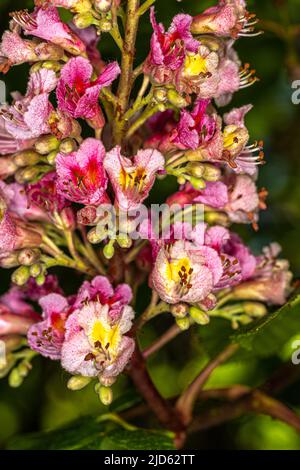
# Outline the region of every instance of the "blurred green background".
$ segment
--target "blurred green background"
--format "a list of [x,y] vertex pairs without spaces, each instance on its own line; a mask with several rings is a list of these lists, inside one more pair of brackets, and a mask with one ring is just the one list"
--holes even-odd
[[[255,250],[272,241],[277,241],[282,245],[284,256],[289,259],[296,277],[300,275],[300,107],[292,103],[292,81],[300,78],[300,0],[248,0],[249,9],[255,12],[263,22],[265,34],[257,38],[239,40],[236,47],[243,62],[249,62],[257,71],[260,81],[252,87],[237,93],[231,106],[253,103],[254,108],[246,120],[253,139],[264,139],[267,164],[260,169],[259,185],[269,189],[268,211],[262,213],[259,232],[255,234],[251,228],[243,228],[241,232]],[[54,428],[61,424],[79,416],[103,411],[91,387],[80,393],[69,392],[66,388],[67,377],[57,365],[37,358],[31,375],[19,390],[11,390],[4,379],[0,383],[0,448],[12,436],[18,433]],[[276,449],[300,449],[300,436],[289,427],[265,417],[251,417],[247,416],[221,428],[193,436],[188,445],[193,448]],[[185,336],[172,345],[157,358],[150,360],[150,370],[155,382],[164,395],[169,397],[179,392],[206,360],[196,335],[187,347]],[[276,357],[265,361],[247,360],[220,367],[211,378],[210,385],[222,386],[233,383],[259,384],[287,352],[283,351]],[[194,15],[215,2],[200,0],[157,0],[157,16],[167,26],[174,15],[183,11]],[[21,66],[10,71],[5,78],[8,92],[16,90],[24,91],[28,67]],[[9,21],[8,11],[31,7],[31,3],[24,0],[0,0],[0,27],[3,32]],[[146,16],[142,22],[138,44],[139,61],[147,54],[151,31],[149,22]],[[284,401],[300,410],[300,385],[296,384],[284,394]],[[104,58],[111,59],[115,57],[116,50],[111,40],[103,36],[100,46]],[[174,182],[171,180],[170,187],[156,188],[154,196],[157,201],[162,201]],[[0,293],[5,291],[7,284],[7,275],[1,271]],[[122,379],[117,385],[115,391],[116,396],[120,395],[127,379]],[[145,344],[150,342],[155,330],[149,329],[144,339]]]

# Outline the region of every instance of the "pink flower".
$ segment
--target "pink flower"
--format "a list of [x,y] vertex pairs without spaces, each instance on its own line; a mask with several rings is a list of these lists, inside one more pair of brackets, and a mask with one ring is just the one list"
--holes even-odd
[[59,360],[61,357],[61,351],[65,335],[65,327],[66,321],[72,310],[67,300],[61,295],[54,293],[41,298],[39,302],[43,311],[42,315],[44,319],[42,321],[34,324],[29,330],[27,335],[29,344],[32,349],[38,352],[42,355],[50,358],[54,360]]
[[233,289],[234,297],[238,300],[251,300],[264,302],[270,305],[284,305],[292,291],[292,287],[291,286],[293,277],[287,260],[277,259],[282,247],[275,243],[263,250],[263,255],[257,258],[257,266],[255,271],[249,279]]
[[184,62],[187,52],[197,52],[200,44],[195,40],[190,32],[190,27],[193,18],[188,15],[177,15],[174,19],[167,33],[162,24],[156,23],[154,8],[151,8],[151,21],[154,31],[151,41],[151,51],[145,66],[145,73],[152,75],[155,81],[161,84],[172,82],[174,74],[181,68]]
[[5,130],[16,139],[25,140],[35,138],[50,132],[50,128],[48,123],[48,119],[53,107],[49,100],[49,93],[56,87],[57,81],[54,71],[42,68],[37,72],[31,73],[26,94],[24,97],[20,96],[16,98],[11,106],[5,105],[1,107],[0,112],[5,121]]
[[57,61],[63,59],[64,52],[62,48],[53,44],[45,43],[46,42],[37,43],[36,41],[26,40],[20,37],[17,31],[5,31],[3,35],[1,44],[0,45],[0,71],[6,73],[12,65],[22,64],[28,62],[36,62],[50,60]]
[[172,244],[163,246],[158,253],[152,273],[152,282],[161,299],[171,304],[182,302],[195,304],[204,301],[212,292],[222,277],[223,272],[223,268],[221,259],[216,251],[208,246],[196,247],[193,243],[182,240],[179,240]]
[[255,15],[249,14],[246,8],[246,3],[242,0],[219,0],[219,4],[216,6],[210,7],[201,14],[195,17],[191,26],[191,30],[193,34],[214,34],[218,36],[229,36],[235,39],[240,36],[254,36],[258,34],[254,32],[258,20],[256,20]]
[[259,194],[256,185],[250,176],[246,175],[231,175],[226,181],[229,191],[229,200],[225,207],[225,209],[231,221],[235,223],[248,223],[250,222],[256,224],[258,220],[258,211],[262,208]]
[[[2,117],[0,117],[0,155],[4,155],[13,154],[26,149],[31,148],[34,143],[34,140],[19,140],[13,137],[7,130],[5,124],[5,119]],[[5,173],[3,167],[3,170],[0,169],[0,174]],[[1,166],[1,160],[0,163]]]
[[134,340],[125,335],[131,329],[134,312],[127,304],[131,299],[131,289],[125,285],[117,287],[115,292],[107,279],[99,276],[90,283],[86,283],[82,286],[75,304],[76,310],[69,318],[66,325],[66,335],[62,350],[62,365],[69,373],[93,377],[98,376],[103,385],[111,385],[123,370],[130,359],[135,347]]
[[75,26],[74,23],[70,23],[70,27],[74,32],[82,41],[85,45],[88,58],[90,62],[98,74],[101,74],[106,65],[102,59],[101,54],[98,48],[98,44],[100,40],[100,36],[98,35],[95,27],[93,26],[87,27],[89,28],[80,29]]
[[10,206],[12,200],[13,194],[10,188],[1,181],[0,182],[0,231],[1,235],[0,240],[0,254],[5,254],[19,249],[35,247],[39,246],[42,242],[41,234],[37,229],[21,219],[17,214],[11,211]]
[[110,315],[113,317],[119,314],[123,307],[131,302],[132,298],[132,292],[130,287],[126,284],[120,284],[114,289],[108,279],[103,276],[97,276],[90,282],[84,282],[78,293],[77,298],[74,304],[74,308],[80,308],[89,301],[97,301],[104,305],[110,305]]
[[25,189],[26,193],[27,205],[27,209],[33,213],[33,216],[37,212],[36,209],[40,209],[44,215],[44,217],[50,216],[50,217],[57,213],[58,214],[62,212],[65,208],[70,206],[70,204],[57,190],[57,176],[55,172],[51,172],[42,177],[38,182],[27,186]]
[[14,314],[3,305],[0,304],[0,340],[4,336],[12,335],[16,335],[25,336],[31,326],[35,321],[27,316],[18,315]]
[[91,138],[87,138],[81,145],[77,152],[73,152],[67,155],[59,153],[56,159],[57,181],[57,190],[60,195],[74,202],[96,205],[100,203],[104,197],[107,184],[107,177],[104,170],[103,163],[105,155],[105,149],[102,143],[98,140]]
[[61,77],[58,83],[57,94],[59,109],[68,113],[75,118],[79,118],[92,119],[99,122],[98,127],[103,127],[103,115],[98,100],[101,89],[110,85],[120,73],[119,65],[115,62],[108,64],[96,80],[92,81],[93,68],[90,62],[86,58],[78,57],[70,60],[63,68],[61,72]]
[[50,42],[61,47],[72,54],[76,55],[85,52],[85,44],[70,30],[68,26],[61,21],[57,9],[54,7],[50,6],[46,8],[36,8],[34,12],[30,14],[27,9],[11,13],[11,15],[16,24],[18,24],[24,30],[25,34],[32,35]]
[[92,7],[90,0],[34,0],[35,5],[39,7],[43,6],[48,8],[49,6],[65,8],[65,9],[69,9],[77,13],[83,13],[90,10]]
[[252,145],[248,145],[249,139],[249,134],[244,122],[245,115],[253,108],[249,105],[238,109],[234,109],[229,113],[224,116],[224,121],[226,125],[223,132],[223,146],[222,159],[237,173],[246,173],[252,176],[255,176],[257,172],[257,166],[264,164],[263,142],[257,142]]
[[118,146],[106,154],[104,165],[114,189],[118,206],[124,211],[136,208],[146,199],[155,181],[157,172],[163,171],[165,162],[161,153],[155,150],[148,149],[146,150],[140,150],[132,160],[121,155],[121,148]]

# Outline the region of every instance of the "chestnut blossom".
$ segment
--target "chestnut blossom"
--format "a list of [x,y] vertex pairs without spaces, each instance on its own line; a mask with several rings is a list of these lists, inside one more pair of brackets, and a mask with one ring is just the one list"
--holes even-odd
[[49,6],[46,8],[36,8],[33,13],[29,13],[28,10],[22,10],[11,13],[14,22],[22,28],[25,34],[34,36],[59,46],[72,54],[77,55],[81,54],[85,52],[85,45],[70,29],[66,24],[61,21],[58,11],[55,7]]
[[179,240],[172,244],[164,246],[159,250],[154,266],[152,274],[152,282],[161,299],[171,304],[176,304],[180,302],[192,303],[194,304],[205,300],[212,292],[222,277],[223,272],[222,261],[217,252],[213,249],[207,246],[197,247],[190,241]]
[[91,377],[97,377],[105,385],[111,385],[123,370],[130,359],[135,347],[135,341],[125,334],[131,329],[134,312],[128,304],[132,295],[129,286],[120,286],[114,291],[107,279],[98,276],[91,284],[84,284],[75,305],[77,308],[67,321],[65,339],[62,350],[62,366],[71,373]]
[[108,174],[115,192],[117,206],[124,211],[137,208],[147,197],[155,181],[157,173],[164,170],[165,161],[161,153],[156,150],[146,149],[148,150],[140,150],[132,159],[122,156],[121,149],[118,145],[114,149],[107,153],[104,162],[104,167]]
[[252,275],[246,282],[241,283],[234,288],[233,292],[236,299],[260,301],[272,305],[284,305],[292,291],[292,283],[293,275],[290,270],[289,261],[277,258],[281,251],[281,247],[276,243],[272,243],[269,247],[264,248],[262,255],[257,258],[257,264],[255,272]]
[[17,94],[12,105],[3,105],[0,109],[0,115],[5,121],[5,130],[16,139],[22,141],[28,139],[36,138],[51,131],[48,123],[48,119],[53,108],[49,100],[49,94],[55,89],[57,82],[56,75],[54,71],[42,68],[39,71],[31,73],[27,89],[26,95],[24,96]]
[[101,89],[110,85],[116,79],[120,72],[119,66],[117,62],[113,62],[105,67],[100,75],[94,80],[92,79],[93,73],[93,68],[90,62],[86,58],[78,57],[72,59],[63,67],[56,91],[59,109],[69,114],[75,118],[82,118],[94,120],[96,127],[102,128],[105,121],[98,100]]
[[[31,148],[34,143],[34,139],[17,139],[14,137],[7,131],[5,123],[6,123],[5,119],[0,115],[0,155],[6,155],[13,154],[26,149]],[[5,175],[5,168],[2,169],[0,160],[0,179],[2,179],[1,175],[3,171]]]
[[199,45],[198,41],[194,39],[190,31],[192,17],[188,15],[177,15],[174,19],[167,33],[162,24],[158,24],[156,20],[154,7],[152,6],[150,16],[152,25],[154,32],[151,41],[151,51],[144,68],[145,74],[150,74],[155,82],[159,84],[166,84],[173,83],[174,77],[183,65],[188,52],[195,53],[198,51]]
[[72,310],[66,298],[59,294],[53,293],[39,299],[39,303],[42,309],[42,321],[35,323],[29,330],[27,335],[29,344],[32,349],[38,352],[42,355],[50,358],[54,360],[59,360],[61,357],[61,351],[65,335],[65,323]]
[[108,180],[103,165],[105,154],[105,149],[101,141],[93,138],[87,138],[81,145],[78,151],[68,154],[58,153],[56,160],[57,182],[57,193],[68,200],[79,203],[97,205],[104,199]]
[[235,39],[244,36],[253,36],[261,33],[255,33],[254,30],[258,21],[254,14],[249,14],[246,8],[246,2],[243,0],[219,0],[219,4],[209,8],[199,15],[194,18],[191,27],[192,34],[213,34],[217,36],[231,37]]
[[0,71],[5,73],[9,70],[11,66],[31,62],[29,63],[49,60],[58,61],[62,59],[64,55],[64,50],[59,46],[45,42],[41,42],[34,40],[29,40],[21,38],[18,32],[14,30],[12,31],[5,31],[2,37],[2,40],[0,44]]

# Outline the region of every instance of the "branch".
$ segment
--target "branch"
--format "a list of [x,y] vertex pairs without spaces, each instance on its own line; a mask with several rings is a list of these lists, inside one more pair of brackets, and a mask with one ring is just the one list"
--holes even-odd
[[160,422],[165,428],[180,434],[184,432],[185,428],[178,414],[171,404],[160,395],[152,381],[148,373],[144,359],[138,348],[137,347],[131,361],[131,366],[128,372],[135,385],[147,403],[149,407],[155,414]]
[[225,362],[236,352],[239,346],[235,344],[234,345],[230,345],[211,362],[207,366],[187,389],[181,396],[177,402],[176,408],[180,411],[184,418],[185,423],[188,424],[192,419],[192,414],[194,406],[200,392],[214,370],[219,366]]
[[247,413],[255,412],[254,413],[267,415],[284,422],[291,426],[300,433],[300,418],[295,413],[282,403],[259,390],[254,390],[245,397],[233,403],[220,405],[212,408],[204,413],[193,421],[192,425],[189,428],[189,433],[192,433],[211,428],[237,418]]
[[123,117],[127,109],[131,91],[132,83],[133,66],[135,54],[135,46],[138,28],[139,20],[138,10],[140,5],[140,0],[128,0],[127,11],[127,18],[125,32],[125,37],[123,45],[123,50],[121,70],[121,76],[118,89],[118,106],[114,132],[116,144],[121,144],[126,122]]
[[146,359],[162,348],[181,333],[182,333],[182,330],[175,324],[165,333],[157,340],[151,345],[143,351],[143,357]]

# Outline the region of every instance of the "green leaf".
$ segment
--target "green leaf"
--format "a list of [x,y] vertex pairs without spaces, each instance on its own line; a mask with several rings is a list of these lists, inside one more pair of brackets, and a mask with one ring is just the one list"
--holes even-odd
[[113,421],[109,421],[109,414],[108,419],[103,421],[104,415],[97,418],[91,417],[85,417],[75,421],[64,427],[53,431],[30,434],[17,437],[8,443],[8,450],[141,450],[159,450],[174,449],[173,441],[173,437],[171,433],[134,428],[130,430],[124,427]]
[[252,353],[260,357],[266,357],[276,355],[291,337],[300,332],[300,295],[296,295],[295,297],[279,310],[266,316],[258,322],[256,322],[238,331],[233,335],[231,337],[232,342],[238,343],[244,348],[252,351]]

